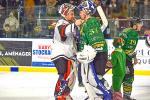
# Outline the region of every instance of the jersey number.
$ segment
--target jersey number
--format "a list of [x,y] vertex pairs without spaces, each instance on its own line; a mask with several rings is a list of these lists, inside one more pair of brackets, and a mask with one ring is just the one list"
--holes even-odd
[[136,45],[136,40],[130,40],[130,44],[132,45]]

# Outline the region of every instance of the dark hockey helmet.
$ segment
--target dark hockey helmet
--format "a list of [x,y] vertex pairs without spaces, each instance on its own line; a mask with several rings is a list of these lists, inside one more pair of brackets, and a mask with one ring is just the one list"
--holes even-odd
[[77,7],[79,11],[85,10],[83,11],[85,11],[89,14],[93,15],[96,11],[96,6],[94,2],[90,0],[85,1],[81,2],[81,5],[80,3],[78,7]]
[[142,22],[141,18],[137,17],[134,17],[129,20],[130,27],[132,27],[137,24],[139,24],[143,25],[143,20]]
[[120,37],[115,37],[113,41],[113,45],[115,48],[119,48],[123,46],[124,44],[124,40]]

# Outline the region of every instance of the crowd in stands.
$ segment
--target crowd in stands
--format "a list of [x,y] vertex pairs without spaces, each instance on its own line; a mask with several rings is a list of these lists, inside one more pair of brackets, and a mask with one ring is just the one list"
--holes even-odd
[[[53,34],[53,28],[55,21],[59,18],[58,14],[58,10],[57,10],[61,4],[66,3],[70,3],[76,6],[78,6],[78,4],[83,0],[0,0],[0,37],[12,37],[14,38],[19,37],[19,38],[23,37],[32,38],[36,37],[36,38],[40,37],[45,38],[52,38]],[[141,17],[144,22],[144,29],[142,33],[141,31],[141,36],[144,36],[144,30],[149,29],[150,29],[150,1],[148,0],[93,0],[97,6],[100,5],[102,6],[109,21],[109,25],[105,31],[104,33],[106,38],[111,38],[118,35],[121,30],[126,27],[128,27],[128,20],[132,17]],[[15,25],[15,31],[11,32],[11,30],[5,30],[9,28],[8,26],[10,26],[9,24],[10,22],[12,26]],[[10,18],[10,13],[12,13],[14,18]],[[98,12],[93,15],[99,17]],[[13,33],[15,33],[18,35],[9,35]],[[76,15],[78,19],[78,14],[76,14]]]

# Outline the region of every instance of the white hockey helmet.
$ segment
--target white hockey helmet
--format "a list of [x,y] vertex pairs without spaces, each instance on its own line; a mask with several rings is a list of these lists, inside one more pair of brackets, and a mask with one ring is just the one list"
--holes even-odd
[[74,10],[75,6],[72,6],[74,5],[67,3],[65,3],[61,5],[59,9],[60,10],[58,10],[62,17],[64,17],[72,10]]

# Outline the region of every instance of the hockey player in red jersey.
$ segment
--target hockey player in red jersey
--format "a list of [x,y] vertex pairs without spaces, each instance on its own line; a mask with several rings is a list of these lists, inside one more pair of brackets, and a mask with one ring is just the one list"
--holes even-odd
[[[74,85],[75,81],[75,77],[76,77],[74,73],[72,74],[70,79],[68,79],[68,76],[70,76],[71,71],[73,68],[73,66],[72,61],[68,60],[67,58],[71,58],[71,57],[75,55],[76,51],[75,36],[76,38],[76,24],[79,22],[75,22],[74,11],[74,6],[68,3],[65,3],[61,5],[59,9],[59,13],[61,14],[62,18],[63,19],[58,20],[58,21],[55,27],[53,40],[54,44],[52,48],[53,48],[52,53],[53,57],[57,57],[59,58],[53,61],[55,65],[58,72],[59,77],[57,82],[56,85],[54,95],[56,100],[64,100],[68,99],[70,100],[72,99],[70,95],[70,93]],[[58,56],[62,55],[66,56],[64,57],[58,57]]]

